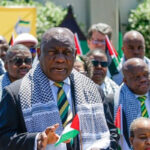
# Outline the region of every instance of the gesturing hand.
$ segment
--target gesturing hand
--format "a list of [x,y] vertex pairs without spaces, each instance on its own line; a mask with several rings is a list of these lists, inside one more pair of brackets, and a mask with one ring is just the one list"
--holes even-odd
[[55,141],[57,141],[59,137],[55,132],[59,125],[60,124],[56,124],[52,126],[46,128],[46,130],[39,134],[37,142],[37,149],[40,150],[45,150],[45,149],[48,143],[49,144],[53,144],[57,142]]

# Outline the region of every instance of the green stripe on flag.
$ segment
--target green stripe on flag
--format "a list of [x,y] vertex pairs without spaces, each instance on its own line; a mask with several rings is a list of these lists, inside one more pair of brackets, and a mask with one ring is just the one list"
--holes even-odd
[[72,130],[68,132],[67,132],[61,136],[61,137],[57,143],[54,145],[56,146],[61,143],[70,139],[74,138],[79,132],[78,130]]
[[120,128],[117,128],[118,134],[121,134]]
[[29,21],[19,20],[19,24],[30,24],[30,22]]

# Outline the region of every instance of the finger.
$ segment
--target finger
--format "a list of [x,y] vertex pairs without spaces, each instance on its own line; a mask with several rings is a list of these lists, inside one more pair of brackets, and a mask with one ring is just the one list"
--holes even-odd
[[54,125],[55,130],[59,127],[59,123],[58,123]]
[[50,132],[55,132],[56,130],[59,126],[58,122],[57,124],[54,125],[47,128],[46,127],[45,133],[48,134]]
[[46,132],[42,132],[41,137],[41,142],[42,148],[45,148],[46,147],[48,138],[46,134],[44,133]]

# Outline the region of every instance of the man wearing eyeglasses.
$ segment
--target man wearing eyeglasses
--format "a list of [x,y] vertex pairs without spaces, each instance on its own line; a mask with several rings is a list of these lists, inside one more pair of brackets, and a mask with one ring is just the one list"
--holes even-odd
[[[110,55],[109,54],[109,53],[106,46],[105,38],[106,34],[111,41],[112,35],[112,29],[108,24],[102,23],[96,23],[98,24],[94,24],[89,28],[88,33],[87,40],[88,46],[90,50],[91,51],[95,49],[100,49],[104,51],[106,53],[108,61],[108,68],[110,65],[112,60]],[[108,70],[107,75],[110,76],[111,76]]]
[[97,50],[90,51],[87,55],[91,60],[94,68],[93,73],[92,79],[96,84],[100,85],[104,92],[104,93],[106,96],[110,94],[114,94],[117,90],[119,88],[117,84],[108,77],[106,76],[108,68],[108,62],[107,57],[104,51],[100,49],[95,49]]
[[4,87],[19,79],[20,79],[26,75],[26,74],[30,69],[32,65],[32,58],[31,53],[27,47],[23,45],[19,44],[18,44],[9,48],[9,49],[6,54],[5,65],[5,67],[6,71],[4,75],[0,76],[0,100],[2,96],[2,89],[4,89]]

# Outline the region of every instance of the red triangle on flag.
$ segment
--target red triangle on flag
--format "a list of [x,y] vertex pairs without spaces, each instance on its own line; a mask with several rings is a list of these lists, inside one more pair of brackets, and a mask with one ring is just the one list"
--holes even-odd
[[82,55],[82,51],[78,37],[77,33],[75,33],[74,36],[75,45],[77,52],[78,55]]
[[77,114],[76,114],[72,122],[70,127],[74,129],[79,131],[80,130],[79,125],[79,118]]

